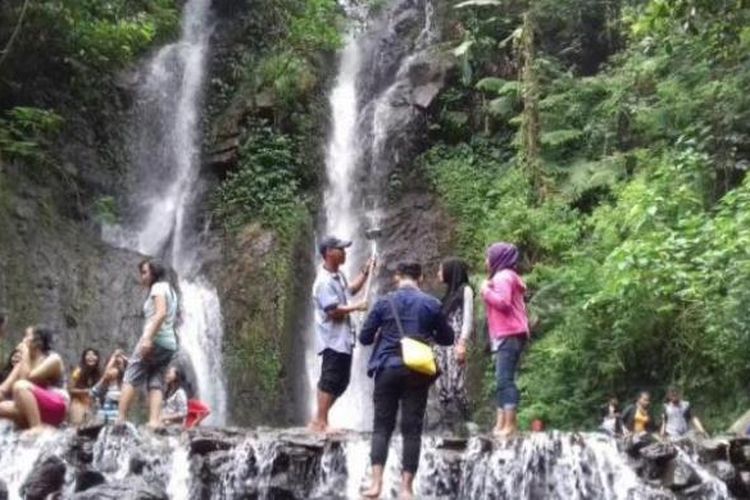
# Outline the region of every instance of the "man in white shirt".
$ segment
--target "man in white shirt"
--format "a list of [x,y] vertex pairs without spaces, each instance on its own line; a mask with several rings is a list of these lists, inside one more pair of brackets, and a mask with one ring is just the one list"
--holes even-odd
[[371,268],[371,261],[363,268],[350,285],[339,270],[346,260],[346,250],[353,242],[327,236],[319,243],[319,252],[323,262],[313,288],[313,298],[315,313],[315,329],[318,353],[322,358],[321,373],[317,388],[317,412],[307,428],[315,432],[326,432],[328,428],[328,415],[332,406],[347,388],[350,379],[354,333],[350,318],[351,312],[367,310],[367,305],[365,301],[349,304],[349,298],[358,293],[366,281]]

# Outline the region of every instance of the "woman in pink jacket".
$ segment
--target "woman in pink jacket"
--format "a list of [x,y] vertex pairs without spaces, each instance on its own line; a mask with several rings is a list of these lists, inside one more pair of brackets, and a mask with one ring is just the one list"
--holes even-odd
[[515,270],[519,256],[518,250],[513,244],[496,242],[488,248],[486,255],[486,265],[490,277],[482,284],[481,294],[485,303],[490,341],[496,362],[497,400],[497,418],[494,433],[502,437],[509,436],[517,431],[517,409],[520,397],[515,378],[520,358],[529,336],[528,320],[524,298],[526,286]]

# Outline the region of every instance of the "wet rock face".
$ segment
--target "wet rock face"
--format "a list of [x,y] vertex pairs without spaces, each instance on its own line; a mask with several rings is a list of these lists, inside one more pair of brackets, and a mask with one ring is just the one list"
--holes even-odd
[[23,217],[0,208],[0,231],[3,243],[0,247],[0,306],[10,312],[10,338],[6,344],[9,349],[20,339],[26,326],[40,323],[50,325],[57,333],[54,348],[62,354],[68,368],[78,363],[82,350],[90,346],[99,349],[104,358],[118,346],[130,351],[140,333],[143,295],[137,283],[137,264],[142,257],[134,253],[111,248],[103,243],[95,229],[63,215],[55,205],[59,193],[31,184],[20,175],[14,178],[14,190],[8,194],[8,206],[21,210]]
[[50,495],[60,491],[65,481],[66,467],[64,462],[60,457],[53,455],[40,457],[34,465],[31,473],[26,479],[21,489],[22,494],[25,499],[32,500],[44,500]]

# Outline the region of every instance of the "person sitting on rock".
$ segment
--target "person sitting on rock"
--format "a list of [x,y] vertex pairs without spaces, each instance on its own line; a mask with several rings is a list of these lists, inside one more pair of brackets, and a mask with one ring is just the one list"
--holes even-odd
[[[21,357],[21,353],[19,349],[14,349],[11,353],[7,360],[5,365],[1,371],[0,369],[0,383],[4,382],[8,378],[12,372],[14,367],[20,362]],[[6,399],[10,399],[12,395],[10,391],[6,393],[0,392],[0,401]]]
[[188,399],[187,392],[185,388],[186,385],[184,373],[176,366],[170,366],[167,370],[165,377],[165,383],[166,389],[165,394],[165,398],[161,414],[161,423],[166,426],[173,425],[183,425],[184,421],[188,414]]
[[99,381],[92,387],[91,392],[93,398],[99,402],[99,407],[97,413],[97,418],[105,423],[113,422],[117,419],[118,413],[118,408],[123,382],[124,374],[128,364],[128,360],[121,349],[117,349],[110,357]]
[[625,434],[637,434],[645,432],[656,432],[657,426],[655,421],[650,412],[651,396],[648,391],[641,391],[635,403],[628,406],[624,411],[622,417],[625,430]]
[[93,416],[94,400],[90,394],[90,389],[101,379],[100,354],[96,349],[88,348],[83,351],[80,359],[79,366],[72,372],[70,383],[68,390],[71,400],[69,419],[70,424],[76,426],[80,425]]
[[601,414],[602,422],[599,428],[601,431],[611,436],[617,436],[622,434],[622,417],[618,400],[616,397],[612,397],[601,409]]
[[53,331],[40,325],[27,328],[23,341],[17,347],[22,356],[10,375],[0,386],[0,392],[5,393],[12,389],[12,400],[0,402],[0,417],[13,421],[18,427],[27,429],[34,434],[44,431],[45,425],[57,427],[65,421],[69,405],[69,399],[64,380],[65,368],[61,357],[52,350]]
[[679,388],[673,386],[668,389],[662,417],[661,433],[662,437],[677,438],[685,436],[689,432],[691,423],[697,432],[702,435],[706,435],[706,432],[699,419],[692,415],[691,407],[688,401],[682,400]]

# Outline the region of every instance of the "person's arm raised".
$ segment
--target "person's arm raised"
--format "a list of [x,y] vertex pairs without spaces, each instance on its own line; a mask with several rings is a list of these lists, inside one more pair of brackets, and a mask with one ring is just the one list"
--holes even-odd
[[374,269],[375,265],[375,257],[370,257],[365,265],[361,269],[357,276],[353,280],[348,288],[349,293],[352,295],[356,295],[362,288],[365,284],[368,278]]

